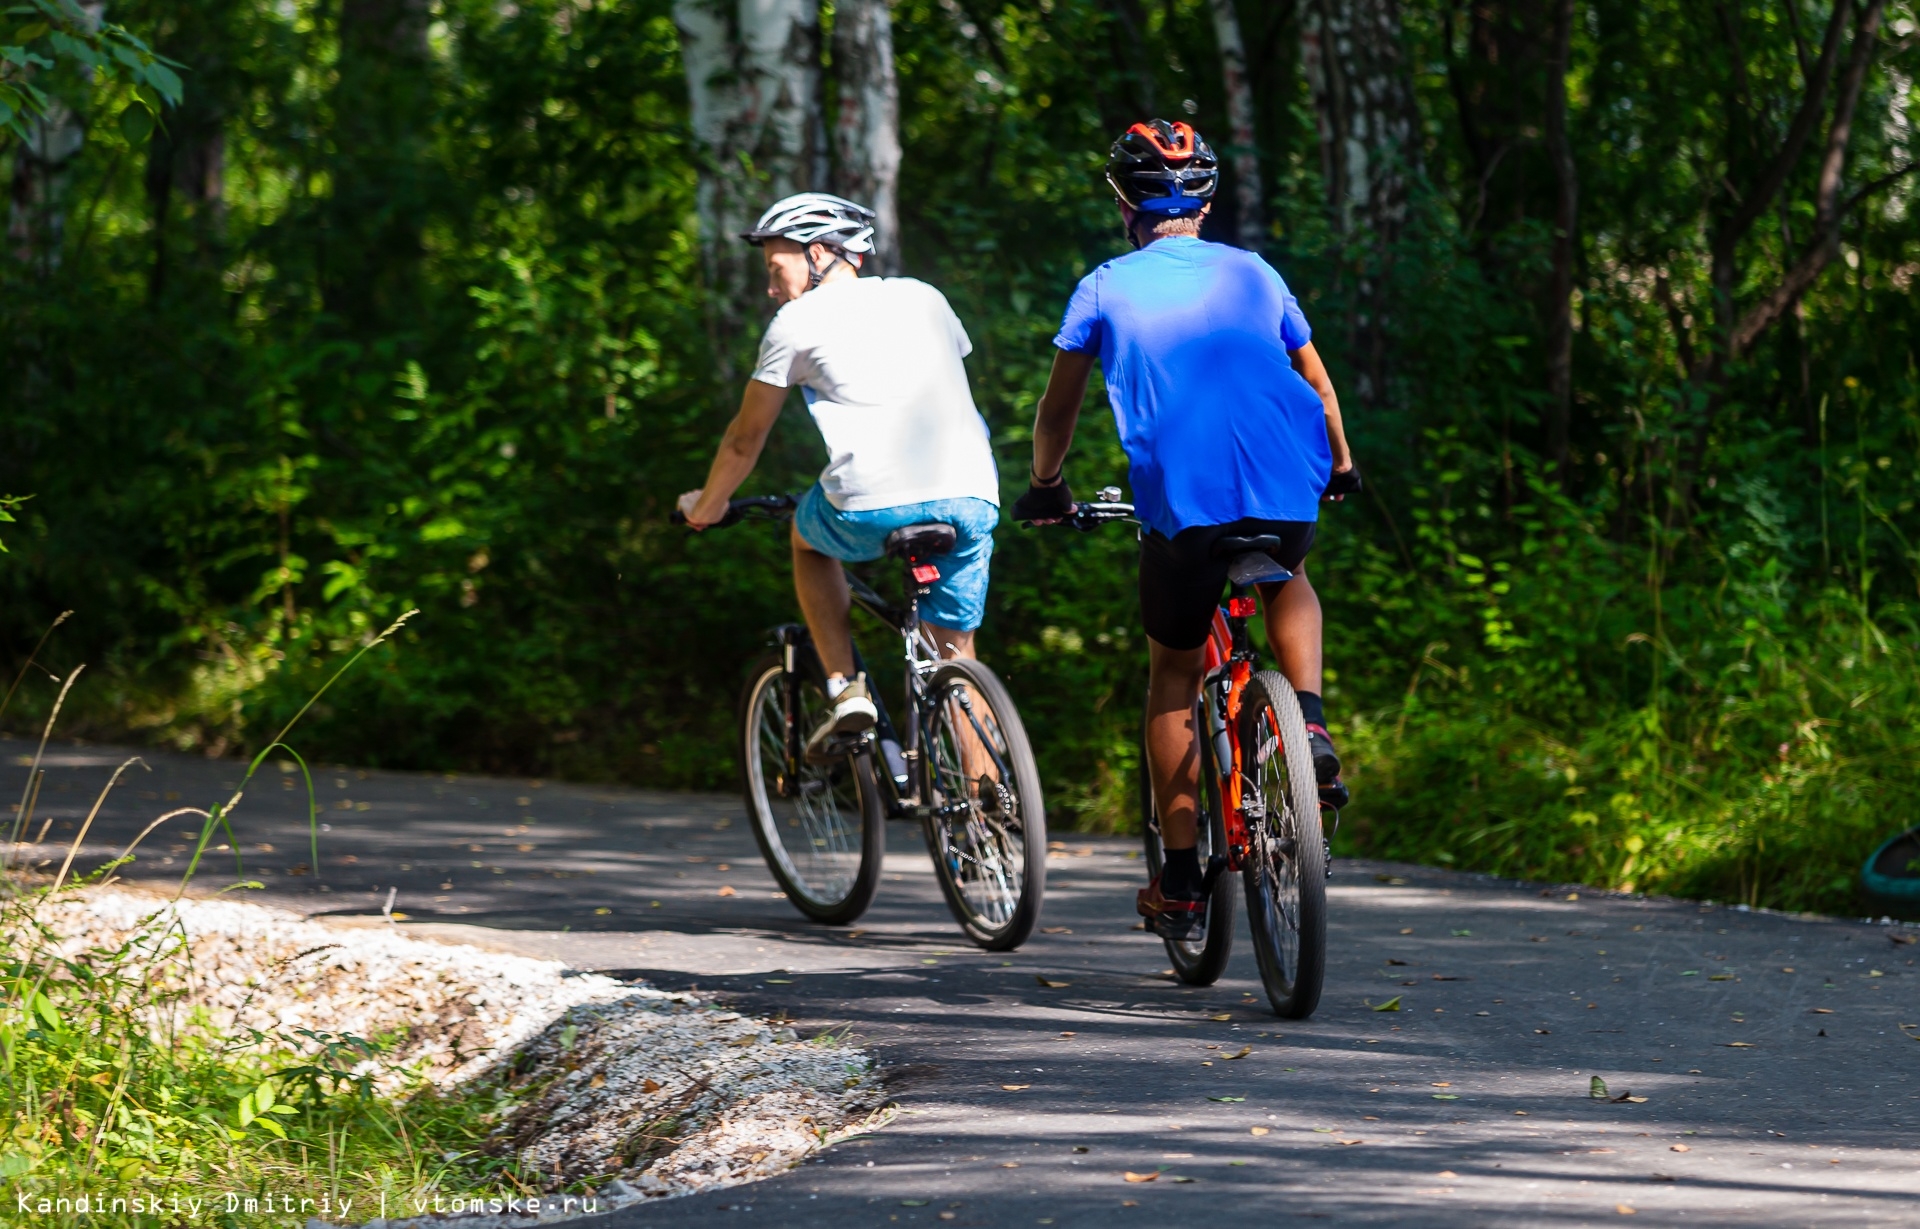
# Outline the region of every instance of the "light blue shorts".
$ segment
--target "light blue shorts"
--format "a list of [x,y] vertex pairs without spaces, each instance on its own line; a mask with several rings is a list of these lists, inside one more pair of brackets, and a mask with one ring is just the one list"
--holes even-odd
[[932,561],[941,573],[919,605],[921,620],[961,631],[975,631],[983,621],[993,543],[992,534],[999,521],[999,508],[983,499],[964,497],[852,512],[835,509],[817,483],[802,498],[795,512],[795,524],[802,539],[817,551],[845,562],[862,562],[883,558],[885,538],[894,530],[917,523],[940,522],[952,525],[959,534],[954,551]]

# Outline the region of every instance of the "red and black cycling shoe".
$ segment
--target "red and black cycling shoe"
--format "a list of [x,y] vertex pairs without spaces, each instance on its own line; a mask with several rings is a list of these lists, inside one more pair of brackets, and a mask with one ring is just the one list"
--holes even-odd
[[1160,876],[1155,876],[1146,888],[1138,890],[1136,904],[1137,912],[1147,919],[1149,929],[1163,938],[1179,942],[1200,942],[1206,937],[1207,898],[1191,900],[1169,898],[1162,893]]
[[1314,766],[1317,783],[1322,786],[1330,786],[1338,780],[1341,770],[1341,762],[1326,726],[1309,722],[1306,726],[1308,747]]

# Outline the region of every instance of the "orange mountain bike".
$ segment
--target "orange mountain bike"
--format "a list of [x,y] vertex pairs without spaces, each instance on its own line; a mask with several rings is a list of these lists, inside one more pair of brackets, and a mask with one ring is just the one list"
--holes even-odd
[[[1229,597],[1216,613],[1206,649],[1204,682],[1193,715],[1201,764],[1199,845],[1210,895],[1206,936],[1194,942],[1163,940],[1177,976],[1189,985],[1212,985],[1226,969],[1233,939],[1233,896],[1227,872],[1238,872],[1244,889],[1257,964],[1273,1010],[1286,1018],[1305,1018],[1315,1010],[1321,995],[1326,961],[1326,887],[1331,861],[1305,723],[1293,687],[1279,671],[1260,669],[1246,627],[1257,612],[1256,585],[1289,581],[1293,575],[1271,556],[1282,544],[1277,537],[1222,537],[1214,548],[1229,559]],[[1119,489],[1108,487],[1062,522],[1084,531],[1112,521],[1135,521],[1133,505],[1119,502]],[[1141,800],[1146,854],[1152,876],[1162,873],[1164,850],[1143,747]]]

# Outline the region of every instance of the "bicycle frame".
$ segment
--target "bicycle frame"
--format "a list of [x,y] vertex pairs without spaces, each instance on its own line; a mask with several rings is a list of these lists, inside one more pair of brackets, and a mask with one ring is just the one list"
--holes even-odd
[[1238,719],[1246,686],[1252,675],[1255,658],[1245,623],[1255,610],[1255,599],[1236,585],[1227,608],[1215,610],[1213,624],[1205,648],[1204,673],[1201,691],[1202,711],[1206,716],[1223,806],[1226,844],[1224,870],[1241,871],[1248,848],[1248,820],[1264,819],[1264,813],[1251,814],[1246,803],[1238,731]]

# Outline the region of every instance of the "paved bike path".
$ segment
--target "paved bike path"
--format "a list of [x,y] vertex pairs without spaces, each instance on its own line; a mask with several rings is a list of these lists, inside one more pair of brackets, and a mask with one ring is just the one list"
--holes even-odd
[[[901,1113],[892,1125],[771,1181],[615,1213],[608,1227],[760,1222],[785,1226],[1210,1224],[1264,1226],[1293,1217],[1334,1224],[1447,1226],[1633,1224],[1714,1225],[1910,1225],[1920,1218],[1910,1141],[1920,1119],[1920,969],[1909,929],[1635,898],[1348,859],[1336,861],[1327,996],[1311,1022],[1280,1022],[1265,1012],[1243,931],[1227,978],[1207,990],[1171,982],[1159,945],[1132,928],[1131,896],[1142,875],[1129,841],[1065,837],[1051,860],[1046,932],[1011,957],[972,950],[949,922],[915,830],[897,823],[877,905],[852,931],[810,926],[775,895],[734,798],[509,780],[327,769],[316,774],[327,826],[315,875],[295,778],[269,771],[235,814],[248,875],[273,902],[342,919],[376,915],[391,887],[411,929],[728,995],[752,1010],[789,1013],[802,1028],[849,1026],[891,1071]],[[106,857],[162,808],[224,799],[239,770],[232,762],[147,754],[96,820],[86,857]],[[36,813],[68,839],[120,752],[59,745]],[[130,878],[177,875],[184,851],[176,822],[165,825]],[[0,798],[18,798],[30,745],[0,739]],[[1644,1102],[1589,1098],[1592,1075]]]

